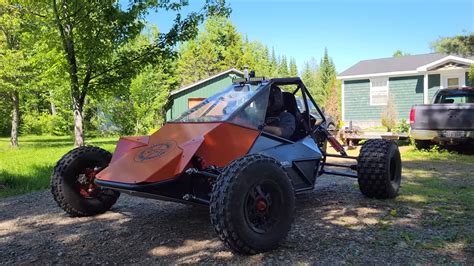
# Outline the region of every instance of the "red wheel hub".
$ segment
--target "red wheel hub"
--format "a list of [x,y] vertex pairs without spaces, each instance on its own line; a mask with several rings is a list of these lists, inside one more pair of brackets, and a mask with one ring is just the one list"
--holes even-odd
[[94,181],[95,177],[95,176],[98,172],[97,170],[86,168],[84,172],[84,176],[82,182],[79,182],[79,193],[84,197],[94,197],[96,193],[97,186]]
[[267,204],[264,199],[259,199],[256,204],[256,208],[258,212],[264,212],[267,208]]

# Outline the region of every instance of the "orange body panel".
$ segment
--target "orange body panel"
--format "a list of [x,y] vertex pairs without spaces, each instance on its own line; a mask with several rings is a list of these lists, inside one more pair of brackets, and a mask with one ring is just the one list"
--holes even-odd
[[227,123],[167,123],[159,130],[148,137],[126,137],[119,140],[110,165],[97,174],[96,178],[103,180],[125,183],[143,183],[158,182],[171,179],[182,173],[190,165],[190,161],[195,154],[202,157],[206,164],[223,167],[233,160],[246,154],[259,134],[257,130],[250,129]]

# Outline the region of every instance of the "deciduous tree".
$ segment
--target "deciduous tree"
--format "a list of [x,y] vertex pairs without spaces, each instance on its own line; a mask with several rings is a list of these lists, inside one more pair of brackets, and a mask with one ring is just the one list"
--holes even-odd
[[26,90],[34,77],[33,72],[33,65],[32,58],[36,51],[31,42],[28,41],[28,31],[33,28],[29,21],[29,14],[26,9],[23,2],[19,1],[1,0],[0,7],[0,90],[11,105],[11,138],[10,143],[12,147],[18,147],[18,135],[20,124],[20,94]]
[[[179,12],[189,3],[185,1],[154,1],[142,0],[130,1],[125,9],[119,1],[52,0],[52,4],[56,26],[59,31],[65,58],[67,62],[74,120],[74,126],[75,146],[84,145],[83,116],[84,104],[88,94],[104,92],[114,84],[120,83],[125,84],[138,72],[139,66],[145,63],[172,57],[174,53],[173,47],[179,42],[194,38],[197,33],[197,26],[207,15],[222,14],[227,15],[229,11],[223,0],[207,0],[200,12],[191,12],[183,19]],[[161,9],[174,11],[178,12],[170,31],[159,36],[152,45],[139,50],[129,50],[124,48],[128,41],[136,37],[144,27],[144,16],[150,9],[157,10]]]
[[392,56],[395,57],[399,57],[411,55],[408,53],[404,52],[400,50],[398,50],[394,52]]
[[389,93],[387,104],[383,109],[383,110],[381,114],[381,124],[386,127],[388,132],[390,132],[396,127],[398,119],[398,112],[396,106],[395,100],[393,95]]
[[453,37],[442,37],[435,41],[431,43],[431,48],[435,51],[439,53],[454,54],[462,56],[474,56],[474,33],[469,33],[465,35],[457,35]]
[[181,84],[186,85],[196,81],[216,74],[229,68],[237,68],[241,67],[243,52],[243,45],[242,38],[228,18],[221,16],[215,16],[207,19],[204,24],[204,28],[195,39],[183,44],[180,50],[180,57],[178,63],[178,72],[181,78]]

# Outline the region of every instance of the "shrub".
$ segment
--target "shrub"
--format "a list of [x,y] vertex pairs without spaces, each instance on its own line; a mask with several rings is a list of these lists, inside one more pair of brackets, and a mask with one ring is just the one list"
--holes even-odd
[[381,124],[386,127],[388,132],[392,132],[392,129],[396,128],[398,116],[396,106],[395,104],[393,95],[389,94],[387,104],[383,110],[381,114]]
[[33,111],[22,115],[21,133],[27,135],[66,135],[70,133],[71,127],[71,122],[67,120],[62,116],[58,115],[52,115],[48,113],[40,113]]
[[410,124],[405,120],[400,120],[400,121],[397,125],[395,129],[396,132],[403,133],[408,133],[410,128]]

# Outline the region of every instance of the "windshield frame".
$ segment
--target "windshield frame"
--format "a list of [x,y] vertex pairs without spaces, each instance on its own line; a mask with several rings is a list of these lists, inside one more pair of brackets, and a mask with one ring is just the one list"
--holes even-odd
[[184,115],[183,114],[192,109],[189,109],[184,112],[178,117],[174,119],[166,122],[169,123],[193,123],[197,124],[202,123],[220,123],[225,122],[235,124],[241,126],[241,125],[231,121],[237,116],[251,103],[259,96],[271,87],[267,86],[271,83],[265,80],[257,84],[244,83],[238,84],[232,84],[221,91],[214,94],[205,99],[204,101],[214,96],[222,93],[226,91],[229,91],[236,86],[243,86],[248,85],[253,86],[251,85],[257,86],[255,93],[238,107],[224,119],[212,121],[176,121],[180,118]]

